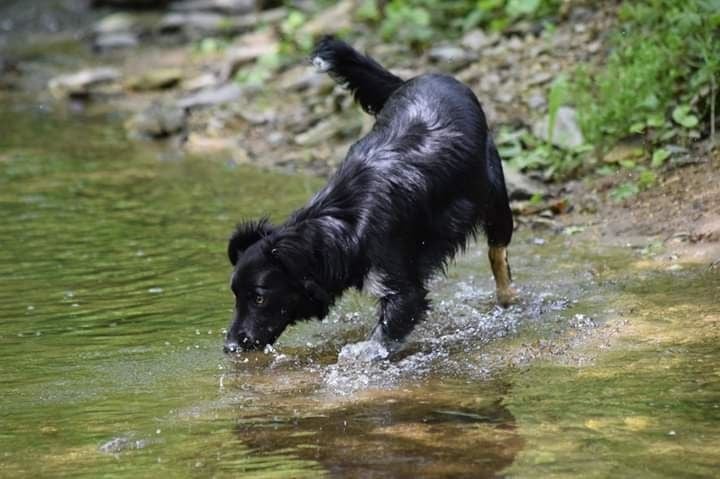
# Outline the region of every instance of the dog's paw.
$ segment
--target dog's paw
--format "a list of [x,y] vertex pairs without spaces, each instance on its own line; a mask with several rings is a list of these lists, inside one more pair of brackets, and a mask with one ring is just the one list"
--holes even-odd
[[502,307],[506,308],[510,306],[518,301],[518,294],[516,290],[511,287],[501,289],[497,289],[496,292],[497,301]]

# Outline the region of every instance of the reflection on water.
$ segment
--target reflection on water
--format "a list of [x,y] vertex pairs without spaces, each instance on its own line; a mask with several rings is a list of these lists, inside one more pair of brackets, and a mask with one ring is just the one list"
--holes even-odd
[[531,241],[536,232],[521,232],[513,246],[513,266],[522,291],[522,302],[505,311],[494,306],[492,281],[483,247],[474,247],[432,287],[434,310],[393,361],[361,362],[339,352],[348,343],[362,341],[374,322],[374,304],[360,294],[349,294],[325,321],[295,325],[281,338],[274,351],[227,357],[221,353],[222,330],[231,316],[224,242],[236,220],[268,213],[278,220],[303,202],[320,185],[318,180],[265,173],[227,163],[226,159],[174,158],[149,146],[129,146],[114,120],[98,115],[67,115],[25,100],[0,99],[0,391],[0,476],[97,476],[340,477],[415,477],[576,476],[592,469],[601,478],[632,470],[635,476],[707,476],[718,464],[720,406],[718,337],[720,284],[717,275],[692,271],[653,273],[632,269],[632,253],[575,243],[571,237],[547,237],[545,242]]

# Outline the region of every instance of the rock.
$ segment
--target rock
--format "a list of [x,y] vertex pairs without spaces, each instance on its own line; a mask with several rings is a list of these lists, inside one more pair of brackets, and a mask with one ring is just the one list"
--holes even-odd
[[161,104],[154,104],[145,110],[135,115],[127,121],[125,126],[130,136],[134,138],[152,138],[154,139],[167,137],[182,132],[186,129],[187,121],[186,115],[184,110],[173,105]]
[[548,194],[547,187],[542,183],[531,179],[517,170],[517,169],[506,163],[503,166],[506,186],[510,200],[526,200],[531,198],[536,195],[545,196]]
[[476,56],[459,47],[451,45],[445,45],[441,46],[433,47],[429,52],[428,56],[430,61],[434,63],[439,63],[450,64],[452,69],[456,70],[469,64]]
[[58,98],[69,97],[85,97],[90,95],[92,89],[98,85],[111,83],[116,81],[120,78],[120,74],[116,69],[107,67],[82,70],[78,72],[59,76],[52,79],[48,82],[48,86],[52,94]]
[[130,15],[123,13],[116,13],[107,16],[97,22],[93,28],[93,33],[98,36],[111,34],[131,32],[131,31],[135,30],[137,25],[135,19]]
[[[238,148],[238,140],[235,138],[224,138],[204,135],[197,133],[190,133],[184,147],[190,152],[195,153],[214,153],[231,150]],[[247,162],[247,152],[244,153],[246,160],[242,162]]]
[[230,80],[240,67],[255,60],[264,55],[271,54],[279,50],[279,45],[278,38],[272,30],[264,30],[244,35],[237,39],[228,50],[226,56],[227,59],[221,70],[219,77],[221,81],[226,81]]
[[355,137],[360,133],[362,126],[361,121],[358,116],[353,118],[334,118],[322,121],[318,123],[308,130],[296,136],[294,140],[297,145],[304,146],[314,146],[325,142],[333,138],[342,137]]
[[243,90],[239,85],[233,83],[229,83],[220,86],[208,89],[204,89],[198,92],[188,96],[178,101],[177,104],[180,108],[192,108],[215,105],[231,102],[237,100],[242,96]]
[[483,30],[477,29],[469,32],[464,35],[460,42],[461,46],[472,51],[478,52],[486,47],[491,46],[500,39],[497,35],[488,36]]
[[160,20],[158,27],[161,33],[182,32],[188,35],[232,35],[249,30],[260,24],[276,23],[284,19],[287,14],[287,10],[283,8],[277,8],[258,13],[254,13],[238,16],[230,16],[218,13],[208,12],[179,12],[169,13]]
[[105,51],[117,49],[136,47],[139,43],[138,37],[135,33],[127,32],[122,33],[113,33],[100,35],[95,38],[93,42],[93,48],[99,51]]
[[233,23],[224,15],[216,13],[193,12],[191,13],[169,13],[159,21],[159,28],[162,33],[169,32],[181,31],[187,34],[191,34],[195,33],[211,35],[216,34],[229,34],[238,33]]
[[528,86],[532,86],[544,84],[548,82],[553,79],[554,75],[552,73],[545,71],[539,71],[528,78],[527,83]]
[[183,81],[182,84],[182,88],[188,91],[194,91],[211,88],[221,83],[215,74],[211,73],[205,73],[200,75]]
[[160,9],[165,7],[171,0],[92,0],[91,3],[93,7],[104,6],[108,6],[122,8],[145,8]]
[[643,157],[645,153],[644,145],[642,140],[630,141],[626,140],[618,143],[609,151],[603,155],[603,162],[612,164],[619,163],[626,161],[635,161]]
[[[564,149],[572,149],[581,146],[584,142],[584,138],[578,124],[576,111],[572,108],[563,106],[558,109],[551,141],[555,145]],[[549,115],[532,125],[533,133],[538,137],[547,141],[549,140]]]
[[543,94],[536,93],[530,95],[525,101],[528,107],[532,110],[540,110],[546,106],[546,100]]
[[315,37],[324,34],[332,34],[344,29],[348,29],[352,27],[353,12],[355,7],[353,0],[343,0],[338,2],[332,7],[325,9],[300,28],[299,34]]
[[182,70],[175,68],[159,68],[147,72],[141,75],[129,79],[126,83],[127,88],[138,91],[156,90],[170,88],[175,86],[182,80]]
[[306,65],[299,65],[289,69],[282,74],[279,79],[279,86],[284,91],[303,91],[312,88],[326,87],[327,92],[331,91],[334,84],[330,78],[326,75],[319,75],[314,69],[310,68]]
[[178,11],[212,11],[225,14],[245,14],[257,9],[257,0],[186,0],[172,5],[172,9]]

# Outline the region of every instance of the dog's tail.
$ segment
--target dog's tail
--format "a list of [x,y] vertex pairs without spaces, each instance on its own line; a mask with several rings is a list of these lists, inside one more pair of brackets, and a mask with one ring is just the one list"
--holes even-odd
[[325,36],[317,44],[311,55],[312,64],[321,72],[327,72],[335,81],[344,86],[352,93],[355,99],[366,112],[376,116],[382,109],[385,103],[392,93],[402,85],[404,81],[391,73],[371,58],[361,54],[346,43],[331,36]]

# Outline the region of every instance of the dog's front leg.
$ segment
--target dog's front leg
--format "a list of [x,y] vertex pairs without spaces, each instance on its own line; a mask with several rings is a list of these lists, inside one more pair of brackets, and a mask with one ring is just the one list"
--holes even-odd
[[394,292],[380,299],[379,312],[380,319],[370,335],[370,339],[384,345],[391,352],[398,349],[404,339],[425,316],[429,303],[426,298],[427,292],[423,287],[411,287],[399,292]]

